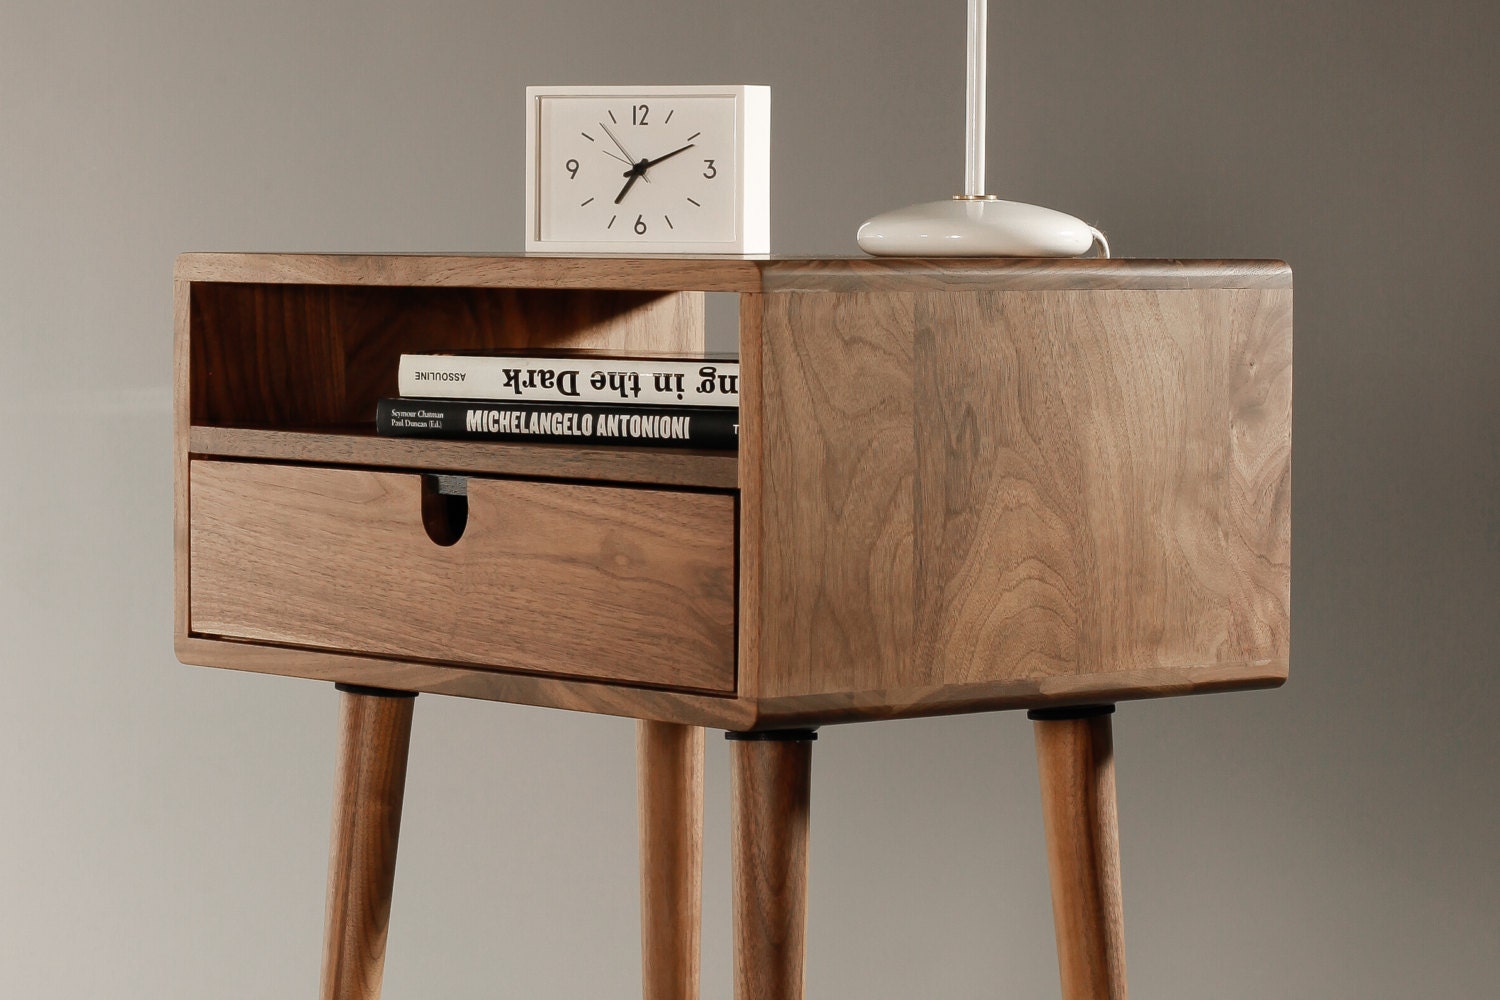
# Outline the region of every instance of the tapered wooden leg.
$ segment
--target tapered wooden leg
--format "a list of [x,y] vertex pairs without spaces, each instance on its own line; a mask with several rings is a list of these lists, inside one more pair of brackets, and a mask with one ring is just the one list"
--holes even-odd
[[700,727],[640,720],[637,735],[638,789],[641,862],[643,1000],[697,1000],[699,989],[703,791],[705,733]]
[[1126,1000],[1126,982],[1115,785],[1110,714],[1114,706],[1093,706],[1084,708],[1033,711],[1045,824],[1063,1000]]
[[341,732],[337,770],[327,900],[321,994],[322,1000],[379,1000],[415,695],[339,685]]
[[812,730],[731,735],[733,908],[734,924],[734,1000],[801,1000],[803,993],[811,759]]

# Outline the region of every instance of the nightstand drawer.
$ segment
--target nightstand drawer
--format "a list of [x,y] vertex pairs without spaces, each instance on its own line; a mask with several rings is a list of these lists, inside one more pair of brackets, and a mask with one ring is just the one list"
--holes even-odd
[[190,471],[190,629],[194,634],[385,657],[723,693],[735,690],[735,503],[733,495],[477,478],[460,481],[466,497],[437,492],[434,477],[406,473],[195,460]]

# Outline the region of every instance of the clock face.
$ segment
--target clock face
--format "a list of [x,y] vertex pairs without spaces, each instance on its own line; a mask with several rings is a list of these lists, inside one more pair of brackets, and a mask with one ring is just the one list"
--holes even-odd
[[607,240],[728,242],[735,238],[735,99],[731,97],[623,98],[556,97],[543,100],[541,110],[541,239],[575,242]]
[[[745,90],[758,91],[765,88],[724,88],[714,92],[692,92],[687,88],[639,88],[591,91],[533,87],[533,157],[528,165],[531,203],[527,249],[694,252],[764,252],[755,221],[767,216],[764,179],[758,185],[762,193],[746,227]],[[749,192],[754,197],[757,183],[752,177]]]

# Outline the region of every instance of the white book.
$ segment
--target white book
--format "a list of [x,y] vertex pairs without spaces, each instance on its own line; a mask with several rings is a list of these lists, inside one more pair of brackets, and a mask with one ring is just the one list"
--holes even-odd
[[400,357],[398,387],[400,396],[521,402],[561,402],[690,406],[738,407],[739,361],[712,357],[610,357],[581,353],[550,355],[436,354],[404,354]]

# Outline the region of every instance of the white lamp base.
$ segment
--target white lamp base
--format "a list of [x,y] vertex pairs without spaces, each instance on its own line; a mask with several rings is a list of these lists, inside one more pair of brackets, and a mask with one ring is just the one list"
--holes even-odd
[[868,254],[884,256],[1020,256],[1065,257],[1085,255],[1097,241],[1108,256],[1107,244],[1098,230],[1069,215],[1044,207],[989,198],[956,198],[951,200],[922,203],[878,215],[862,224],[857,233],[858,245]]

